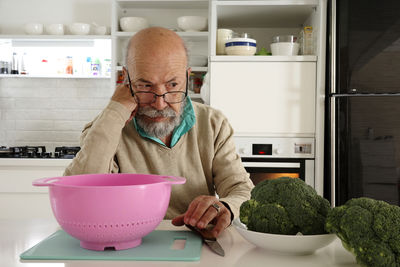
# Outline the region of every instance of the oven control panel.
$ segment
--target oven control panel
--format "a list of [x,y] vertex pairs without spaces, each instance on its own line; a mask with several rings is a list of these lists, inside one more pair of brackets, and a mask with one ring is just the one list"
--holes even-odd
[[314,138],[274,138],[254,137],[250,137],[234,136],[237,152],[240,157],[265,157],[288,158],[314,158]]

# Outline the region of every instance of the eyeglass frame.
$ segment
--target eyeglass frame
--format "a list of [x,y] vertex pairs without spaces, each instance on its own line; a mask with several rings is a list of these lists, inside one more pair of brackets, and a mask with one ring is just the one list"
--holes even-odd
[[[137,91],[140,92],[151,93],[154,95],[153,102],[147,103],[145,104],[151,104],[156,102],[157,97],[162,97],[165,102],[169,104],[173,104],[182,103],[186,98],[188,94],[188,72],[186,69],[186,81],[185,92],[179,91],[171,91],[160,95],[153,92],[147,91]],[[173,103],[168,103],[170,102],[165,101],[165,95],[169,93],[175,93],[177,92],[181,92],[185,94],[185,96],[182,101]],[[134,97],[136,101],[135,95],[135,94],[132,88],[132,84],[129,73],[128,69],[125,66],[125,69],[127,73],[129,83],[129,87],[132,97]],[[140,104],[140,102],[137,103]]]

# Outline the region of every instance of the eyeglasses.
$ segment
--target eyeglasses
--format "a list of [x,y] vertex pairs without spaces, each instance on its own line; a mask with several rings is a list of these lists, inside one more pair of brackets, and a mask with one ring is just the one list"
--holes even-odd
[[183,102],[186,97],[187,97],[188,89],[188,74],[186,70],[186,87],[185,92],[179,91],[170,91],[160,95],[153,92],[147,91],[141,91],[133,92],[132,87],[132,83],[129,74],[128,69],[127,71],[128,77],[131,94],[139,104],[150,104],[156,102],[157,97],[163,97],[163,99],[166,103],[173,104],[179,103]]

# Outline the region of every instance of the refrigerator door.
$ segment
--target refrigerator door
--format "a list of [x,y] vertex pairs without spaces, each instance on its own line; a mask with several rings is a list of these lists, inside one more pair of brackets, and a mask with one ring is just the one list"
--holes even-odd
[[400,93],[400,1],[396,0],[387,0],[383,1],[379,0],[336,0],[336,36],[337,40],[336,45],[336,64],[337,80],[336,93],[340,94],[367,93]]
[[335,98],[336,104],[336,175],[335,187],[336,189],[336,205],[341,205],[351,198],[360,197],[364,196],[386,201],[391,204],[399,205],[400,155],[400,96],[387,97],[385,96],[370,96],[358,97],[339,97]]

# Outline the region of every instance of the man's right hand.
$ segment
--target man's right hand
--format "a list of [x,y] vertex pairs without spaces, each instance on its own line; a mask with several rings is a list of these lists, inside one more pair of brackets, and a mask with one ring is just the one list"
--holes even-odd
[[128,119],[128,123],[136,114],[138,105],[134,98],[133,98],[129,89],[129,86],[123,83],[117,86],[111,100],[119,102],[132,112],[130,118]]

